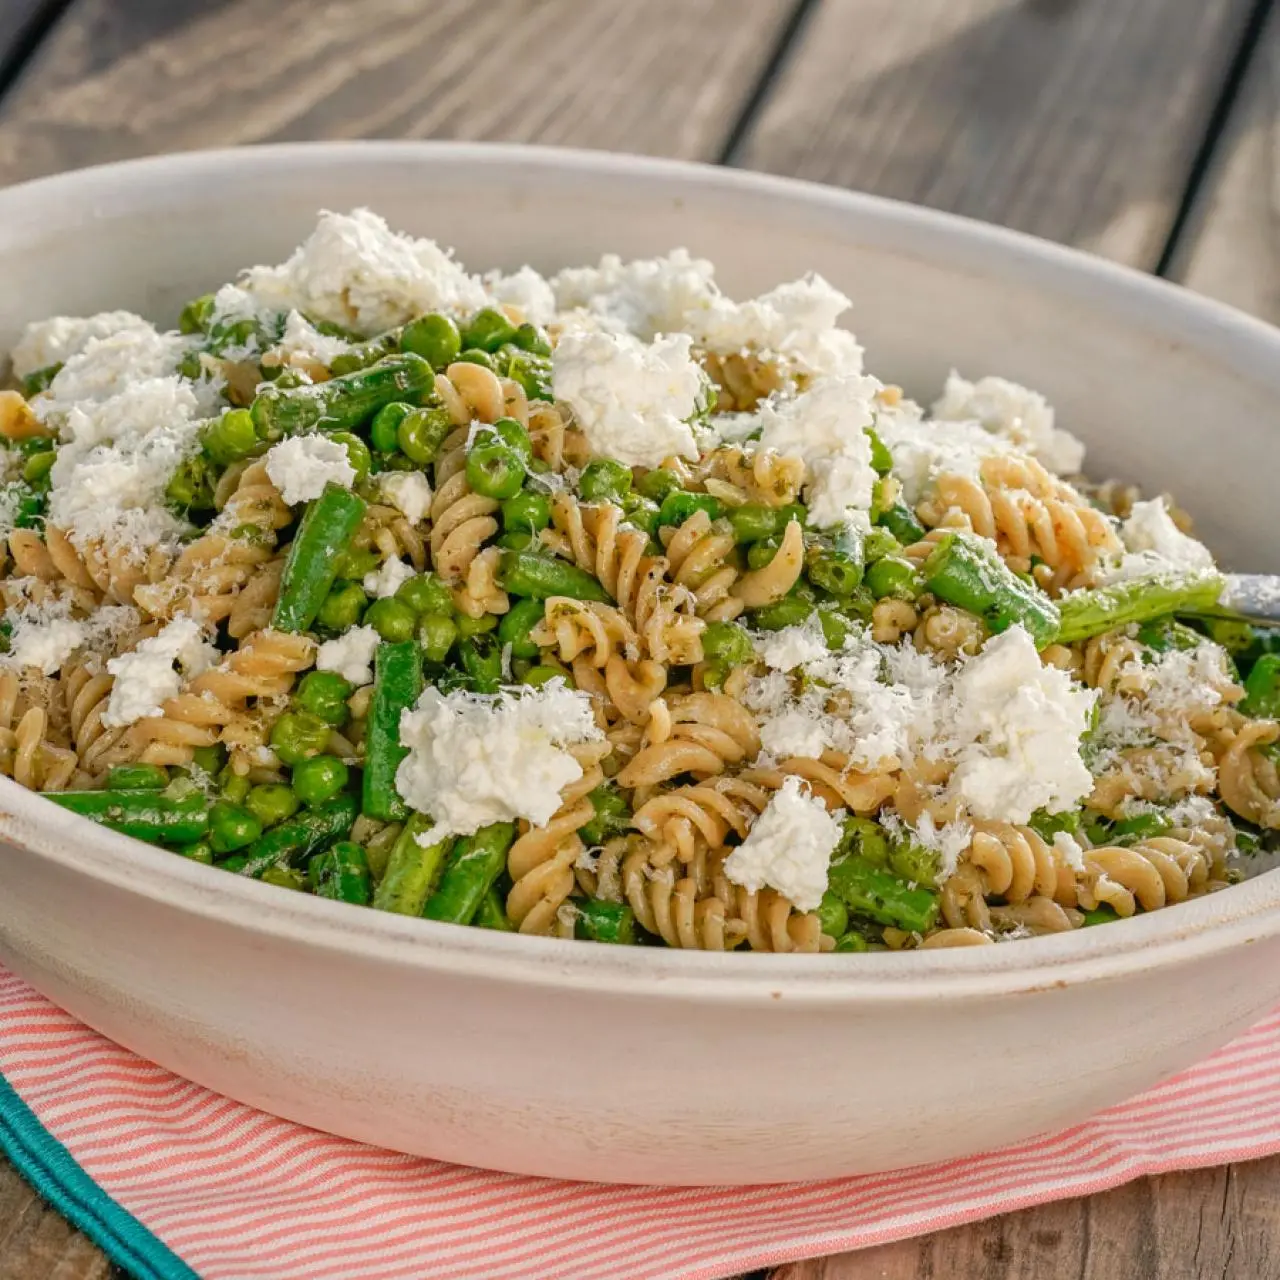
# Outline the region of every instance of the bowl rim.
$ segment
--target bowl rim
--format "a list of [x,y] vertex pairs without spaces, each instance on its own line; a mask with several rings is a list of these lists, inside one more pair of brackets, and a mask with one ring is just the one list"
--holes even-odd
[[[1122,978],[1134,972],[1196,964],[1231,948],[1280,935],[1280,869],[1209,896],[1103,928],[1022,940],[1016,945],[886,953],[807,956],[566,945],[565,941],[451,926],[377,912],[354,913],[347,905],[280,891],[185,859],[83,820],[6,778],[0,778],[0,838],[67,870],[168,907],[268,937],[393,964],[522,984],[663,999],[714,999],[720,1002],[846,1004],[985,997]],[[356,161],[402,168],[408,162],[610,181],[642,180],[674,190],[747,194],[847,215],[873,243],[902,244],[925,237],[934,256],[943,247],[962,268],[1031,273],[1060,292],[1100,299],[1110,310],[1189,342],[1242,370],[1280,366],[1280,329],[1173,283],[1069,247],[955,214],[791,178],[693,162],[555,147],[442,141],[349,141],[275,144],[166,154],[105,164],[31,180],[0,191],[0,252],[4,251],[6,226],[35,216],[44,204],[96,218],[133,211],[155,190],[292,166],[310,169]]]

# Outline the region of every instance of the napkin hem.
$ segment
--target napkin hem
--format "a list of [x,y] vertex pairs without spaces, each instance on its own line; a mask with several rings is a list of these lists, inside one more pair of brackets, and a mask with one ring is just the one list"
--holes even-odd
[[52,1206],[137,1280],[199,1280],[199,1275],[155,1235],[94,1182],[64,1146],[52,1136],[4,1077],[0,1074],[0,1148],[22,1177]]

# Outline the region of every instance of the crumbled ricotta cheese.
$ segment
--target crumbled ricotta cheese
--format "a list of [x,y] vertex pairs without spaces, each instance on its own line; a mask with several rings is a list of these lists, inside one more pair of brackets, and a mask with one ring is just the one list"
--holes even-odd
[[569,405],[594,454],[615,459],[629,465],[656,467],[669,457],[698,458],[698,449],[689,420],[703,408],[705,377],[690,358],[691,341],[687,334],[659,338],[647,345],[630,336],[599,333],[565,333],[552,354],[555,398]]
[[762,405],[758,449],[801,458],[805,462],[809,477],[805,490],[811,523],[817,527],[829,527],[845,523],[851,511],[869,511],[877,475],[871,463],[871,443],[865,429],[873,423],[872,403],[880,384],[870,377],[854,375],[819,379],[812,388],[794,397]]
[[970,383],[953,370],[948,377],[943,394],[932,407],[933,416],[938,420],[957,421],[975,420],[987,431],[1006,440],[1019,450],[1034,457],[1053,473],[1061,475],[1077,474],[1083,465],[1084,445],[1075,436],[1054,426],[1054,411],[1042,395],[1028,388],[1000,377],[987,376]]
[[372,665],[380,640],[378,632],[371,626],[354,627],[334,639],[323,642],[317,650],[316,665],[317,670],[337,673],[354,685],[360,687],[371,683],[373,679]]
[[65,618],[53,618],[41,624],[30,620],[19,620],[15,625],[11,636],[7,665],[19,668],[38,668],[45,676],[54,674],[72,653],[84,643],[87,633],[86,623]]
[[116,678],[101,722],[108,727],[119,727],[131,724],[144,717],[161,715],[164,702],[178,695],[184,678],[191,678],[208,669],[218,658],[218,651],[205,640],[202,627],[191,617],[179,616],[167,624],[156,636],[142,640],[133,651],[108,660],[107,671]]
[[957,762],[949,783],[950,790],[976,818],[1025,824],[1037,808],[1056,814],[1072,806],[1092,789],[1093,778],[1080,755],[1080,739],[1088,726],[1097,694],[1076,685],[1068,673],[1041,662],[1030,635],[1020,625],[990,639],[979,654],[956,675],[951,696],[954,720],[950,735]]
[[757,651],[767,666],[777,671],[788,672],[804,663],[826,658],[828,650],[821,628],[815,619],[811,618],[802,624],[790,626],[774,632],[765,633],[757,642]]
[[346,214],[322,212],[315,230],[287,261],[277,266],[257,266],[246,271],[241,285],[262,303],[282,313],[295,310],[372,336],[428,311],[467,312],[483,308],[487,299],[483,285],[454,261],[436,242],[391,232],[384,219],[365,208]]
[[419,840],[430,844],[446,834],[471,834],[489,823],[523,819],[538,827],[546,823],[560,806],[560,789],[582,777],[582,767],[564,747],[601,740],[589,696],[554,680],[537,689],[514,688],[491,696],[460,691],[444,694],[428,686],[414,708],[402,714],[399,739],[409,752],[396,773],[397,791],[412,809],[432,816],[437,825]]
[[841,824],[816,797],[804,789],[800,779],[788,776],[751,828],[744,842],[730,853],[723,866],[727,879],[754,892],[770,887],[789,899],[798,910],[809,911],[818,908],[828,883],[830,859],[841,838]]
[[676,249],[664,257],[623,262],[616,254],[605,254],[597,267],[566,268],[550,280],[557,307],[564,312],[582,311],[603,319],[645,341],[684,328],[687,315],[708,305],[716,293],[713,281],[714,267],[708,260],[693,258],[686,249]]
[[266,457],[267,474],[287,504],[291,506],[317,499],[330,483],[349,490],[357,475],[344,445],[323,435],[314,434],[286,438],[271,448]]
[[1052,844],[1054,850],[1069,868],[1078,873],[1085,873],[1084,850],[1078,841],[1069,832],[1059,831],[1054,833]]
[[526,265],[510,275],[494,271],[484,277],[485,286],[494,299],[500,303],[516,307],[527,322],[544,327],[554,319],[556,311],[556,298],[551,284],[530,266]]
[[940,477],[947,474],[977,479],[983,461],[990,457],[1013,452],[1012,446],[1005,440],[988,432],[975,422],[926,420],[917,404],[906,400],[895,407],[876,406],[875,429],[892,454],[892,473],[902,484],[904,502],[914,507]]
[[1121,527],[1121,536],[1127,551],[1120,564],[1108,577],[1113,581],[1158,574],[1213,571],[1214,557],[1202,543],[1181,531],[1174,522],[1165,498],[1136,502]]
[[91,341],[112,336],[126,330],[142,330],[154,333],[154,328],[141,317],[126,311],[110,311],[87,317],[58,316],[27,325],[11,354],[14,375],[21,379],[41,369],[64,362],[84,351]]
[[393,596],[404,583],[415,575],[415,571],[412,565],[398,558],[392,557],[384,561],[377,570],[364,575],[362,584],[366,592],[376,598],[385,598]]
[[390,504],[400,511],[414,525],[424,521],[429,512],[432,500],[432,491],[425,474],[415,471],[387,471],[378,476],[380,490]]
[[288,314],[284,330],[277,347],[285,356],[297,356],[327,366],[337,357],[353,350],[353,344],[342,338],[323,334],[299,312],[295,310]]
[[[103,605],[85,619],[71,619],[71,599],[60,595],[34,605],[28,598],[5,614],[12,624],[9,651],[0,658],[0,665],[11,668],[37,667],[46,675],[55,674],[73,652],[112,653],[118,649],[124,636],[138,626],[140,616],[135,608],[125,605]],[[10,579],[7,584],[11,595],[24,597],[23,584],[35,579]]]

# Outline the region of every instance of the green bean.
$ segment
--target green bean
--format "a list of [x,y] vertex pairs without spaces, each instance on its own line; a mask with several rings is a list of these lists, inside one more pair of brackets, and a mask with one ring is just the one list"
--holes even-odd
[[304,631],[314,622],[337,576],[337,559],[349,543],[367,510],[366,503],[353,493],[331,484],[307,508],[290,548],[281,579],[279,594],[273,617],[275,629],[292,632]]
[[327,755],[319,755],[299,761],[292,769],[291,786],[294,792],[304,804],[313,807],[331,800],[345,788],[349,779],[349,768],[341,759]]
[[806,550],[806,569],[808,578],[815,586],[841,597],[850,596],[862,582],[864,569],[861,556],[860,540],[851,532],[839,545],[835,541],[814,543]]
[[1193,650],[1203,643],[1203,637],[1200,633],[1170,617],[1164,617],[1142,624],[1137,631],[1136,637],[1141,644],[1161,653]]
[[597,458],[590,461],[581,472],[578,485],[580,496],[588,502],[608,501],[620,505],[631,489],[633,480],[630,468],[615,460],[606,458]]
[[817,913],[821,928],[821,932],[837,940],[844,935],[848,927],[848,910],[843,901],[834,893],[828,890],[823,893],[821,901],[817,909]]
[[898,878],[879,869],[858,855],[850,855],[830,867],[829,887],[844,903],[850,912],[908,932],[925,933],[937,922],[939,911],[937,894],[927,889],[909,886]]
[[539,653],[539,645],[529,638],[530,631],[541,623],[544,617],[544,606],[541,601],[526,599],[517,602],[502,618],[498,627],[498,638],[505,646],[509,644],[513,658],[536,658]]
[[1125,626],[1172,614],[1197,614],[1210,611],[1216,606],[1224,582],[1217,574],[1192,574],[1181,578],[1160,578],[1138,579],[1093,589],[1071,592],[1059,601],[1061,623],[1056,636],[1057,642],[1065,644],[1085,639]]
[[193,750],[192,765],[208,774],[217,774],[225,764],[227,759],[227,751],[224,745],[219,743],[208,747],[198,747]]
[[589,899],[574,904],[576,913],[575,924],[575,936],[584,940],[617,945],[636,945],[638,941],[634,913],[627,904]]
[[346,723],[350,715],[347,703],[354,691],[354,686],[338,673],[329,671],[311,671],[304,676],[296,688],[293,699],[298,708],[310,713],[331,726],[340,727]]
[[495,637],[486,635],[462,638],[458,644],[458,660],[469,681],[470,687],[476,692],[490,694],[497,693],[501,687],[503,674],[501,648]]
[[1095,908],[1082,911],[1083,920],[1082,927],[1091,927],[1117,921],[1121,918],[1115,910],[1109,904],[1102,904]]
[[276,865],[266,868],[258,878],[263,882],[294,891],[304,891],[307,886],[307,879],[303,872],[292,867]]
[[457,634],[462,638],[474,637],[490,633],[497,630],[499,620],[497,616],[492,614],[484,614],[476,619],[465,614],[459,614],[456,618]]
[[425,359],[437,370],[443,370],[456,359],[462,348],[462,343],[458,328],[452,319],[440,313],[429,313],[407,323],[400,335],[400,349],[419,355]]
[[904,545],[911,545],[925,538],[926,531],[910,508],[901,502],[896,502],[881,512],[878,523],[890,532]]
[[895,556],[901,553],[903,546],[888,529],[878,526],[872,528],[866,535],[863,541],[863,554],[865,562],[869,564],[886,556]]
[[397,401],[416,401],[434,392],[434,371],[426,360],[412,352],[386,358],[369,368],[335,377],[324,383],[287,390],[272,386],[263,389],[254,400],[250,410],[260,439],[272,441],[309,430],[352,430],[366,421],[385,405]]
[[201,433],[202,448],[213,461],[225,466],[249,456],[261,447],[252,415],[247,409],[235,408],[226,411],[218,418],[210,422]]
[[902,880],[928,888],[937,888],[937,878],[939,869],[938,854],[912,839],[903,839],[892,842],[889,859],[890,869]]
[[329,371],[333,377],[343,376],[370,367],[380,360],[398,351],[398,332],[391,330],[334,357],[329,363]]
[[473,835],[459,840],[449,854],[438,885],[425,904],[422,914],[425,918],[455,924],[466,924],[470,922],[485,895],[505,868],[507,852],[515,838],[516,830],[513,823],[499,822],[482,828]]
[[889,598],[911,602],[921,594],[923,586],[919,572],[911,562],[894,556],[886,556],[874,562],[866,570],[866,586],[876,599]]
[[475,314],[462,329],[460,343],[461,347],[480,349],[492,353],[513,339],[517,332],[516,326],[511,323],[503,313],[494,308],[484,308]]
[[251,784],[248,778],[238,774],[226,766],[219,775],[218,779],[219,787],[222,797],[234,804],[240,804],[245,798],[250,790]]
[[1001,632],[1016,624],[1023,625],[1039,648],[1043,648],[1059,636],[1061,618],[1058,607],[1041,592],[1020,580],[995,552],[967,535],[948,534],[941,539],[924,563],[922,573],[929,590],[945,602],[979,615],[993,632]]
[[552,596],[567,596],[575,599],[607,602],[611,599],[601,584],[589,573],[561,560],[531,552],[503,551],[498,575],[501,586],[514,595],[542,600]]
[[863,429],[869,439],[871,446],[871,463],[874,470],[881,476],[887,476],[892,470],[892,454],[874,428],[868,427]]
[[589,796],[595,815],[577,830],[580,836],[589,846],[603,845],[607,840],[624,834],[631,829],[631,809],[626,799],[613,784],[603,783],[590,791]]
[[174,507],[196,511],[212,510],[214,506],[213,494],[215,478],[215,466],[204,454],[198,454],[184,460],[174,472],[166,486],[165,495],[166,501]]
[[887,834],[881,826],[872,819],[854,815],[846,818],[843,824],[841,840],[835,855],[836,860],[849,853],[856,854],[872,865],[882,869],[888,868],[891,846]]
[[1155,812],[1138,814],[1109,823],[1105,843],[1122,845],[1123,846],[1162,836],[1173,829],[1173,822],[1166,814]]
[[839,937],[833,950],[838,953],[860,952],[866,952],[870,950],[870,945],[865,937],[859,932],[855,930],[844,933]]
[[401,820],[407,811],[395,785],[396,772],[407,751],[400,743],[399,729],[402,712],[415,704],[423,689],[423,677],[417,645],[411,642],[380,644],[376,652],[374,689],[367,720],[362,811],[365,816],[385,821]]
[[842,648],[846,640],[853,630],[853,625],[849,619],[832,607],[824,605],[819,607],[816,612],[817,617],[824,641],[829,649],[834,651]]
[[399,449],[407,458],[421,466],[435,461],[443,442],[453,428],[452,420],[447,410],[439,406],[424,406],[412,409],[399,420],[396,432],[396,442]]
[[1245,682],[1245,696],[1238,708],[1246,715],[1257,718],[1272,719],[1280,718],[1280,654],[1269,653],[1257,658]]
[[496,886],[491,886],[484,895],[471,922],[477,927],[506,932],[514,932],[514,927],[507,916],[502,895]]
[[391,851],[385,872],[374,893],[372,904],[375,909],[416,917],[420,915],[440,876],[446,857],[454,842],[453,837],[448,836],[427,847],[417,843],[417,836],[430,831],[435,822],[426,815],[414,811],[408,818]]
[[133,764],[112,767],[107,773],[105,789],[111,791],[144,790],[158,791],[163,790],[170,784],[167,770],[160,766],[149,764]]
[[458,638],[459,633],[455,620],[451,616],[433,613],[425,613],[419,617],[417,625],[417,639],[426,660],[435,663],[443,662]]
[[311,858],[308,865],[308,879],[313,892],[319,897],[360,905],[369,905],[372,893],[372,881],[365,849],[351,841],[339,841],[326,851]]
[[551,507],[549,499],[544,494],[525,489],[502,503],[501,512],[503,528],[508,531],[535,532],[547,528],[551,522]]
[[652,538],[656,537],[660,515],[660,508],[655,502],[633,491],[624,498],[622,504],[625,520],[630,524],[642,530]]
[[637,492],[652,501],[662,504],[671,493],[680,490],[680,482],[678,477],[670,471],[662,468],[657,468],[646,472],[634,482]]
[[706,512],[713,520],[723,515],[723,505],[711,494],[676,491],[668,494],[661,503],[658,522],[659,526],[673,525],[680,526],[696,512],[701,511]]
[[526,473],[525,464],[518,452],[504,442],[479,440],[467,450],[465,469],[467,483],[474,492],[484,497],[500,500],[512,498],[520,492]]
[[534,687],[540,687],[555,679],[563,679],[571,687],[575,686],[571,675],[563,668],[546,663],[532,666],[521,678],[521,683]]
[[354,796],[342,795],[325,805],[305,811],[267,831],[245,850],[245,861],[240,871],[246,876],[258,878],[270,867],[288,862],[301,863],[348,834],[356,817],[357,807]]
[[272,726],[269,741],[274,752],[283,763],[292,766],[323,752],[327,747],[331,731],[326,722],[309,712],[290,710],[279,716]]
[[773,535],[759,540],[748,545],[746,553],[747,568],[754,570],[763,568],[772,562],[781,544],[780,536]]
[[174,847],[172,851],[185,858],[206,865],[212,865],[214,861],[212,847],[207,841],[199,841],[192,844],[187,844]]
[[44,792],[45,798],[74,813],[127,835],[153,843],[187,844],[200,839],[206,834],[209,824],[209,803],[197,790],[176,799],[151,790],[140,791],[97,790],[84,791]]

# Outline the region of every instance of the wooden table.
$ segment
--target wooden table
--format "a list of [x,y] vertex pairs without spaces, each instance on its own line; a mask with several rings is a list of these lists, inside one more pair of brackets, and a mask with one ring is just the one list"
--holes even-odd
[[[501,0],[5,0],[0,6],[0,182],[150,152],[269,140],[362,137],[441,137],[542,142],[669,155],[769,170],[922,202],[1051,237],[1169,277],[1280,321],[1276,185],[1280,18],[1267,0]],[[773,1280],[1209,1280],[1259,1280],[1280,1275],[1280,1158],[1258,1163],[1142,1181],[1105,1195],[1061,1203],[898,1245],[780,1268]],[[40,1202],[0,1160],[0,1280],[96,1280],[112,1271],[100,1252]]]

